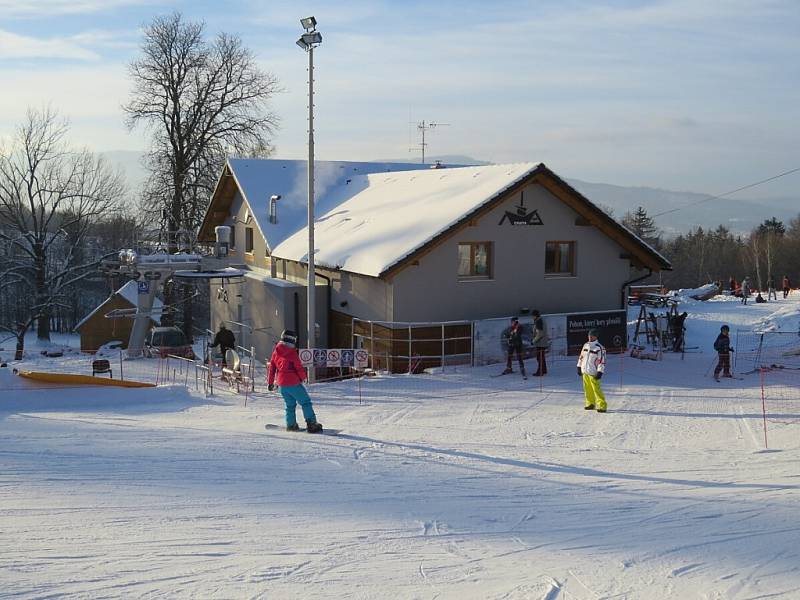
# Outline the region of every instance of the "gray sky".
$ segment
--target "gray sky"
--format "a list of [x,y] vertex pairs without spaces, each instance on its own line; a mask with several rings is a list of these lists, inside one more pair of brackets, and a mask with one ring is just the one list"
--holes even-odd
[[[279,159],[306,156],[307,56],[294,44],[301,31],[298,19],[314,13],[325,41],[315,53],[316,156],[321,159],[359,160],[419,157],[417,121],[448,123],[427,133],[428,154],[460,154],[495,162],[543,161],[562,176],[622,185],[641,185],[718,194],[800,166],[800,2],[796,0],[727,0],[474,2],[470,0],[297,2],[242,0],[227,1],[85,0],[0,0],[0,136],[7,137],[23,118],[27,107],[50,104],[71,121],[73,142],[101,151],[145,149],[144,134],[126,132],[121,107],[128,95],[127,64],[137,56],[142,27],[156,15],[179,9],[189,19],[205,20],[209,34],[222,31],[238,34],[286,89],[272,102],[282,124],[274,141]],[[799,173],[748,191],[747,196],[793,195],[800,184]]]

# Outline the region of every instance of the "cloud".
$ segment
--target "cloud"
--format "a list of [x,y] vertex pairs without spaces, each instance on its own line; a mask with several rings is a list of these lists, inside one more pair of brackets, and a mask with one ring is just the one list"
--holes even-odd
[[121,7],[154,4],[156,0],[0,0],[0,13],[6,18],[48,18],[53,16],[62,15],[89,14],[103,12],[110,12]]
[[0,60],[42,58],[52,58],[90,61],[100,59],[99,55],[94,52],[83,47],[70,38],[60,38],[42,39],[20,35],[0,29]]
[[125,116],[120,106],[127,101],[130,85],[124,65],[120,64],[101,65],[92,63],[72,66],[68,69],[51,67],[46,70],[6,69],[0,70],[3,87],[8,93],[0,94],[0,131],[7,134],[15,129],[24,119],[28,107],[50,106],[70,122],[70,140],[77,146],[86,145],[96,150],[119,149],[135,149],[144,147],[142,132],[127,133],[124,123]]

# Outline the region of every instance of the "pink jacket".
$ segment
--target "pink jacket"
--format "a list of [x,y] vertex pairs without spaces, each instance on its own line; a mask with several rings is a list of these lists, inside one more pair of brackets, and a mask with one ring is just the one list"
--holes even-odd
[[295,386],[303,382],[307,377],[306,371],[301,362],[298,353],[296,349],[279,341],[276,345],[269,362],[268,379],[268,384],[272,384],[276,382],[276,373],[277,375],[277,385],[284,387]]

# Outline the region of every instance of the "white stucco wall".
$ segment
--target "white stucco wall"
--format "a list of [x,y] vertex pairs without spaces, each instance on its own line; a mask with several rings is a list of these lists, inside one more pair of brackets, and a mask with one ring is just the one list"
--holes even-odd
[[[463,229],[421,258],[418,266],[411,266],[401,271],[392,281],[393,299],[393,321],[429,321],[488,318],[518,314],[522,308],[538,308],[542,313],[613,309],[619,308],[622,284],[630,278],[629,260],[619,258],[624,250],[594,226],[576,226],[576,213],[538,184],[531,184],[524,189],[524,205],[527,210],[537,210],[543,225],[510,225],[508,221],[499,224],[506,211],[515,213],[521,197],[518,193],[483,217],[475,225]],[[492,279],[459,281],[457,272],[458,258],[458,243],[493,241]],[[545,275],[545,244],[549,241],[576,241],[576,269],[574,277]]]

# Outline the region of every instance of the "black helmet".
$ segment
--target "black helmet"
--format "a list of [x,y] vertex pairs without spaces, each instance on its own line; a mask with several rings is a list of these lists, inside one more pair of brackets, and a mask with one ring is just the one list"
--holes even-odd
[[728,325],[722,325],[720,329],[722,331],[729,331],[729,329],[730,329]]
[[294,346],[297,344],[297,334],[292,330],[286,329],[281,333],[280,340],[282,342],[289,345]]

